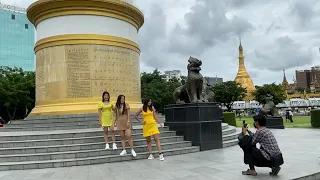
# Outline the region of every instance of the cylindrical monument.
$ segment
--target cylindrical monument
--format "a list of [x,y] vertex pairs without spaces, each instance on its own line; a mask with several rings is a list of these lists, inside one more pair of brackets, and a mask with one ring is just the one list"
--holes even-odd
[[101,101],[102,92],[106,90],[109,92],[113,101],[121,94],[126,95],[126,100],[131,106],[132,112],[141,106],[140,65],[139,61],[140,51],[137,41],[137,35],[140,28],[144,22],[144,18],[142,12],[133,6],[133,0],[119,1],[121,0],[39,0],[32,4],[27,10],[27,15],[29,19],[34,25],[37,31],[35,48],[36,60],[36,106],[29,116],[48,115],[76,114],[93,113],[97,112],[97,102]]

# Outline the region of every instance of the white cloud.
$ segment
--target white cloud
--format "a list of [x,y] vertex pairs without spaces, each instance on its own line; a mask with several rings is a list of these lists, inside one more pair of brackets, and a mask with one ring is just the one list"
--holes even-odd
[[[139,34],[139,42],[142,50],[141,59],[141,71],[151,71],[156,68],[162,70],[179,69],[185,72],[188,57],[191,55],[203,60],[202,73],[207,76],[215,76],[222,77],[226,80],[233,80],[237,72],[238,64],[237,58],[238,54],[239,36],[241,36],[245,54],[245,61],[247,70],[253,79],[254,83],[258,85],[275,82],[280,83],[282,79],[282,69],[286,69],[287,77],[290,82],[297,67],[301,69],[308,68],[313,65],[320,64],[319,55],[319,46],[320,34],[318,30],[320,26],[320,0],[285,0],[281,1],[275,0],[266,1],[260,0],[231,0],[225,1],[215,0],[135,0],[135,4],[144,12],[146,21]],[[15,0],[17,6],[28,7],[34,0]],[[2,2],[12,4],[11,0],[2,0]]]

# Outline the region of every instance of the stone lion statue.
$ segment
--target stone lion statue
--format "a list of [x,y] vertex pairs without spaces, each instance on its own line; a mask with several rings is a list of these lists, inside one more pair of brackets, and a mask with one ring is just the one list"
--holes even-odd
[[208,102],[204,99],[203,92],[204,79],[202,75],[200,73],[201,69],[202,61],[196,58],[190,56],[189,61],[188,59],[189,64],[187,66],[188,73],[187,78],[185,84],[175,89],[173,95],[175,100],[177,104],[188,103]]
[[205,81],[203,89],[203,98],[205,102],[214,102],[214,92],[211,90],[212,86]]
[[277,115],[277,109],[273,101],[272,102],[273,96],[269,94],[267,94],[265,98],[266,103],[263,106],[259,112],[261,114],[267,116],[273,116]]

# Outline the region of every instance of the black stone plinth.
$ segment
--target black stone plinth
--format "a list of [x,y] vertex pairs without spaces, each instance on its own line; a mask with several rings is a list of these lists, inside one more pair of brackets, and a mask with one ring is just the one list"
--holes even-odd
[[272,129],[285,129],[283,121],[283,118],[280,116],[270,116],[266,118],[266,127]]
[[165,118],[166,120],[165,125],[170,127],[168,128],[177,132],[177,136],[178,135],[184,136],[185,141],[191,141],[194,146],[200,146],[201,151],[216,149],[223,147],[222,136],[222,129],[221,124],[223,116],[222,110],[217,103],[190,103],[186,104],[177,104],[167,105],[164,110],[165,110]]

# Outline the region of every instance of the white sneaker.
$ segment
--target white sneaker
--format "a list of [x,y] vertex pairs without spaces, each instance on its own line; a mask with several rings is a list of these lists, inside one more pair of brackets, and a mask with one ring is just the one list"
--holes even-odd
[[106,143],[105,150],[109,150],[110,148],[108,143],[107,145]]
[[113,150],[114,150],[118,149],[116,144],[114,142],[113,144],[113,148],[112,146]]
[[124,150],[119,154],[122,156],[127,154],[127,152],[128,151]]
[[159,155],[159,160],[162,161],[164,161],[164,157],[162,153]]
[[135,151],[133,150],[135,149],[131,149],[131,153],[133,157],[136,157],[137,155]]
[[148,158],[148,160],[150,160],[154,159],[154,157],[151,153]]

